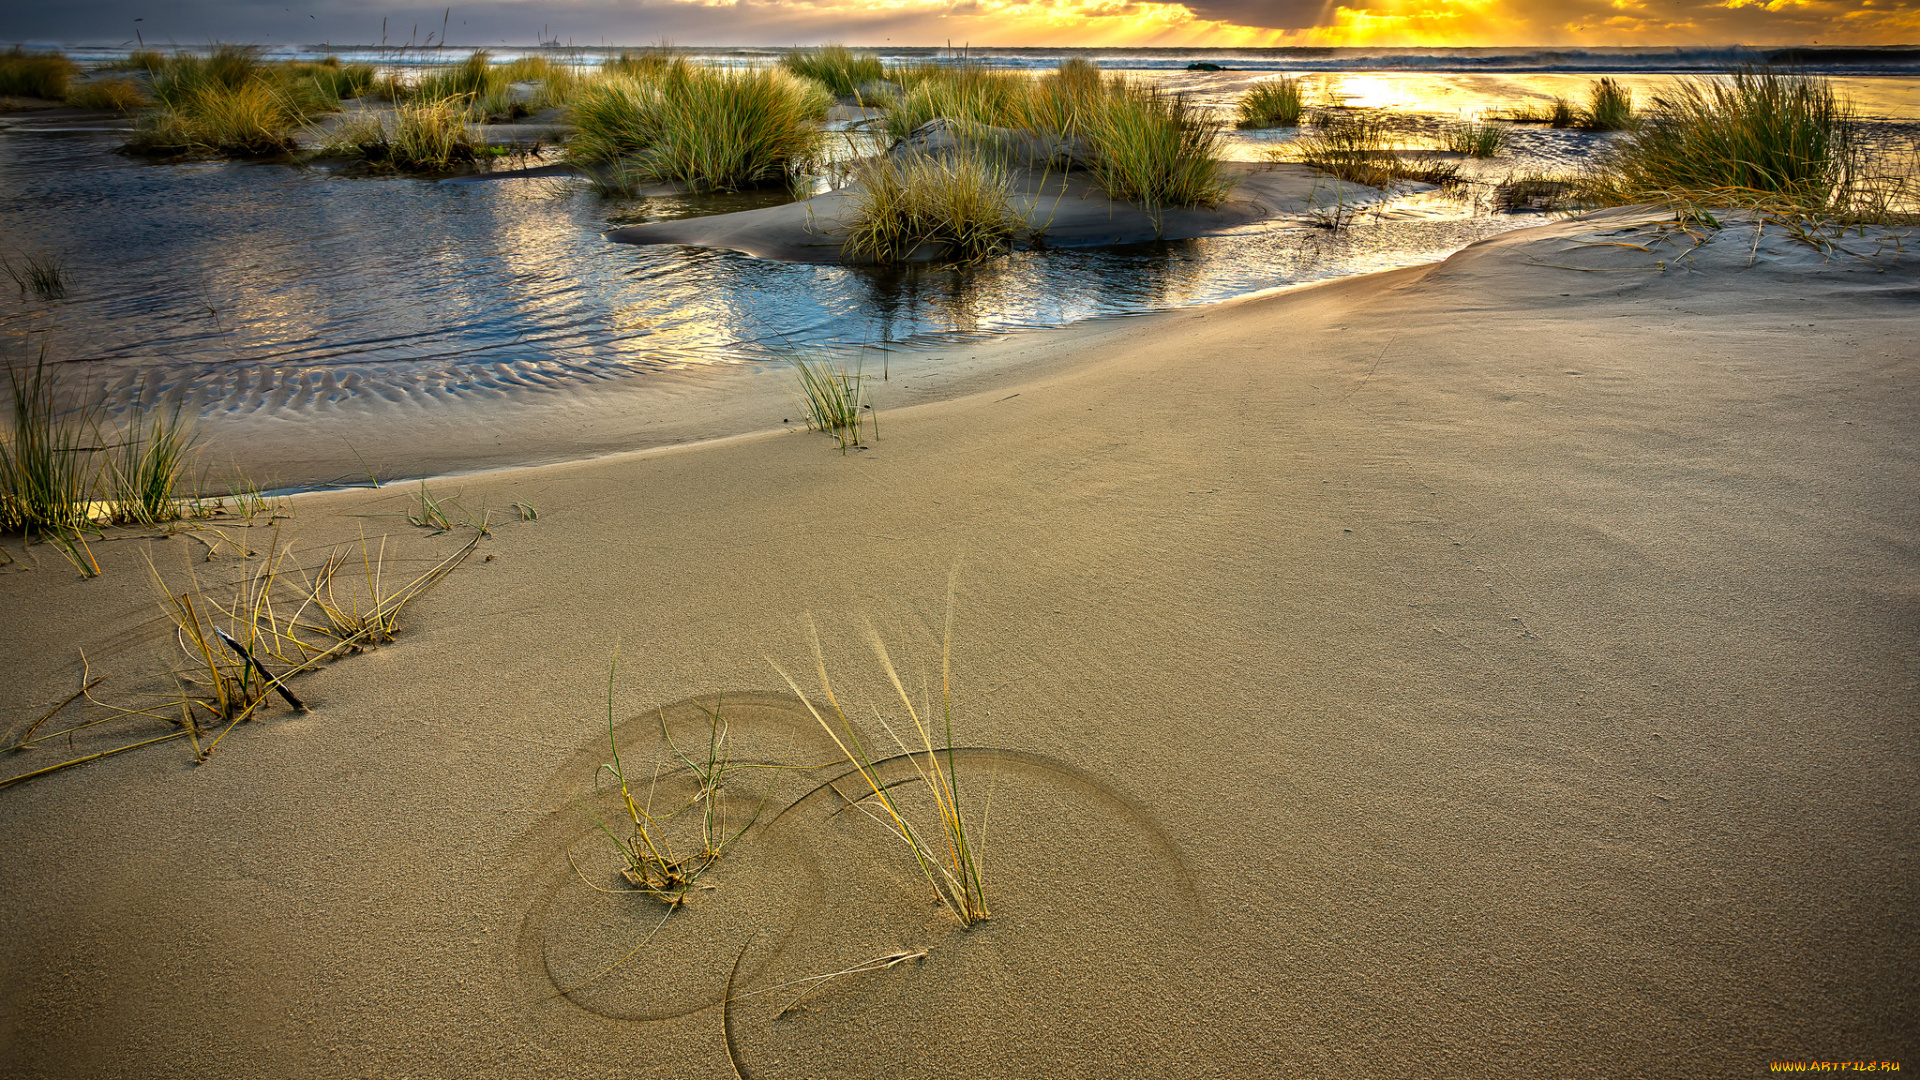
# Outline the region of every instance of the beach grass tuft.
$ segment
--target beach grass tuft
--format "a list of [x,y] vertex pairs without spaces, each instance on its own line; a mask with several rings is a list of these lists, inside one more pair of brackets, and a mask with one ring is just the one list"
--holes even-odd
[[99,485],[92,456],[98,447],[98,428],[89,410],[63,411],[59,400],[57,375],[50,369],[44,351],[32,365],[6,364],[11,403],[10,425],[0,436],[0,531],[36,533],[55,536],[74,534],[90,525],[89,512]]
[[1110,198],[1136,202],[1156,217],[1165,208],[1217,205],[1231,187],[1220,160],[1221,129],[1182,97],[1144,84],[1114,78],[1098,108],[1080,130],[1095,152],[1090,173]]
[[1449,125],[1445,130],[1447,149],[1473,158],[1489,158],[1498,154],[1505,144],[1507,136],[1506,128],[1496,123],[1467,121]]
[[1637,193],[1736,190],[1770,193],[1795,202],[1826,206],[1845,186],[1858,165],[1859,149],[1851,111],[1825,79],[1746,67],[1721,80],[1679,80],[1659,96],[1640,127],[1619,144],[1605,162],[1605,180],[1623,199]]
[[[842,706],[833,689],[817,628],[809,618],[808,629],[825,709],[816,704],[778,663],[772,665],[834,742],[859,776],[863,793],[840,793],[908,847],[938,900],[966,927],[990,918],[985,896],[982,850],[986,826],[985,805],[977,822],[969,823],[963,807],[954,753],[951,654],[956,575],[949,583],[941,661],[940,702],[916,706],[890,658],[883,639],[869,627],[868,639],[883,673],[897,694],[904,712],[906,736],[897,733],[877,707],[872,712],[900,752],[878,760]],[[921,794],[932,804],[936,825],[916,825],[899,786],[880,777],[880,761],[904,757],[915,775],[904,787]]]
[[467,102],[458,96],[434,100],[405,100],[394,103],[391,123],[372,112],[364,113],[341,125],[320,152],[358,158],[375,167],[410,173],[442,173],[470,167],[481,160],[486,147],[467,127]]
[[1248,129],[1297,126],[1305,112],[1305,100],[1302,85],[1299,78],[1283,77],[1256,82],[1242,97],[1236,106],[1237,128]]
[[1651,201],[1683,208],[1732,208],[1774,218],[1833,225],[1908,224],[1915,222],[1916,179],[1911,168],[1875,171],[1851,107],[1823,77],[1748,66],[1717,79],[1681,79],[1661,92],[1635,128],[1616,144],[1582,186],[1583,200],[1607,206]]
[[[623,859],[622,877],[635,889],[665,905],[670,910],[683,906],[702,876],[721,859],[726,848],[758,820],[758,809],[737,829],[732,829],[723,792],[727,775],[733,767],[731,728],[725,717],[723,698],[711,709],[702,709],[709,723],[704,747],[681,748],[673,739],[664,712],[660,715],[662,739],[696,784],[694,793],[677,807],[655,814],[651,794],[644,802],[636,799],[620,755],[614,720],[614,683],[618,660],[617,650],[608,679],[608,731],[612,762],[602,767],[614,777],[631,827],[624,839],[603,822],[596,822]],[[673,835],[675,821],[690,813],[698,814],[698,852],[677,855]],[[683,834],[682,851],[691,844]]]
[[140,81],[125,76],[96,79],[73,86],[69,89],[66,99],[69,105],[78,108],[118,112],[130,112],[152,105],[152,100]]
[[852,211],[847,217],[844,257],[887,265],[926,257],[967,262],[978,261],[1008,248],[1025,224],[1009,203],[1010,178],[1006,167],[982,151],[963,151],[941,154],[913,154],[866,159],[853,167]]
[[1589,95],[1588,104],[1580,125],[1587,130],[1600,132],[1628,130],[1636,125],[1632,91],[1614,79],[1602,77],[1592,84]]
[[830,44],[815,48],[791,50],[782,56],[780,64],[794,75],[812,79],[820,83],[837,98],[855,98],[862,85],[882,81],[886,74],[880,60],[871,53],[857,52],[839,44]]
[[796,403],[807,420],[808,429],[822,431],[834,436],[844,455],[849,448],[860,446],[862,412],[872,417],[875,440],[879,436],[877,415],[868,400],[865,377],[861,368],[848,369],[843,362],[825,359],[810,361],[801,355],[792,358],[797,383]]
[[939,68],[907,80],[911,83],[896,100],[889,102],[884,128],[886,135],[896,141],[904,139],[915,130],[934,119],[945,119],[964,126],[973,125],[1007,127],[1018,123],[1031,83],[1025,76],[1010,72],[965,67],[952,69]]
[[70,80],[79,73],[79,66],[60,52],[30,52],[16,45],[0,56],[0,96],[22,96],[58,101],[66,98]]
[[616,75],[583,88],[572,103],[572,115],[578,131],[568,146],[575,160],[609,165],[627,184],[673,182],[697,191],[725,191],[789,183],[793,175],[810,170],[821,154],[822,134],[816,123],[831,102],[823,87],[777,68],[733,72],[675,61],[662,66],[657,74],[641,77]]
[[218,43],[203,54],[183,51],[149,62],[154,106],[141,114],[126,150],[153,155],[210,154],[242,158],[277,156],[295,149],[294,130],[321,113],[337,110],[343,97],[370,94],[378,79],[368,65],[345,65],[330,57],[327,62],[268,62],[257,47]]
[[183,416],[179,406],[150,418],[144,411],[136,411],[119,434],[117,448],[106,458],[105,475],[109,499],[116,520],[152,525],[181,517],[181,485],[200,435]]

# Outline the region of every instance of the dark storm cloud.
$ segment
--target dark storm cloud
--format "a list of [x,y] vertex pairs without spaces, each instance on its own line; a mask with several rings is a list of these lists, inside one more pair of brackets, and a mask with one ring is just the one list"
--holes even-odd
[[[1198,18],[1266,29],[1283,30],[1298,30],[1331,23],[1336,5],[1322,0],[1187,0],[1186,5]],[[1364,0],[1349,0],[1348,6],[1364,6]]]

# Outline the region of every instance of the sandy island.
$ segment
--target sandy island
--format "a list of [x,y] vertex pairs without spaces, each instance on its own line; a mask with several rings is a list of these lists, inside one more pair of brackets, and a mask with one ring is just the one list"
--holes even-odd
[[[1440,264],[1333,282],[1256,300],[983,342],[973,374],[938,392],[883,386],[880,442],[843,457],[825,437],[742,415],[728,440],[450,480],[467,505],[533,504],[539,520],[500,523],[465,565],[409,610],[400,639],[299,680],[311,714],[274,708],[197,767],[177,740],[1,791],[0,1070],[12,1076],[1472,1077],[1750,1076],[1777,1060],[1920,1061],[1920,766],[1915,477],[1920,475],[1920,263],[1877,236],[1840,241],[1852,254],[1734,226],[1702,246],[1641,212],[1558,223],[1478,243]],[[740,774],[738,794],[796,810],[747,832],[698,896],[651,939],[659,905],[587,886],[610,880],[586,810],[606,751],[608,662],[630,772],[659,760],[657,705],[678,725],[717,703],[749,756],[811,764],[831,755],[767,660],[805,674],[809,612],[850,701],[885,701],[862,627],[883,629],[910,683],[936,670],[946,580],[958,561],[954,671],[968,790],[993,799],[985,869],[993,918],[961,931],[874,823],[833,809],[787,772]],[[214,592],[260,562],[185,536],[96,544],[106,574],[84,582],[44,546],[4,570],[5,725],[16,732],[78,685],[79,656],[130,694],[173,648],[145,567]],[[231,533],[256,550],[293,542],[309,565],[332,545],[387,533],[393,570],[429,565],[469,540],[406,526],[411,487],[301,495],[290,520]],[[831,984],[782,1020],[782,984],[907,948],[925,958]],[[560,405],[498,406],[494,429],[566,441]],[[45,746],[7,759],[16,771],[69,752]]]

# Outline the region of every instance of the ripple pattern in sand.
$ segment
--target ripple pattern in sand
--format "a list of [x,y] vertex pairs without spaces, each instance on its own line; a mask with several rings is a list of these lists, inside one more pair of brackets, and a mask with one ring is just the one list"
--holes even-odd
[[[658,1022],[709,1010],[742,1076],[899,1075],[906,1062],[955,1062],[992,1053],[993,1031],[1019,1032],[1078,1069],[1099,1061],[1121,1076],[1154,1060],[1155,1040],[1137,1037],[1163,1011],[1190,1017],[1210,942],[1211,918],[1176,845],[1141,806],[1070,764],[1007,749],[956,749],[953,764],[988,823],[985,847],[991,919],[966,930],[936,905],[904,846],[844,797],[859,784],[805,707],[786,693],[738,693],[688,700],[633,718],[614,731],[630,781],[638,767],[656,809],[686,797],[686,770],[654,771],[653,760],[676,760],[663,732],[681,749],[698,744],[717,713],[739,744],[727,804],[758,814],[684,907],[671,909],[619,884],[619,860],[597,822],[616,823],[619,797],[608,781],[606,743],[591,741],[554,778],[547,790],[566,805],[525,834],[521,846],[530,900],[514,956],[525,994],[558,1030],[587,1022]],[[813,977],[899,950],[925,955],[884,970],[829,981],[792,1008]],[[896,757],[877,766],[883,783],[912,779],[912,762]],[[759,768],[775,762],[818,764],[805,770]],[[849,1047],[847,1032],[860,1031],[868,1046]],[[990,1055],[971,1071],[994,1075]]]

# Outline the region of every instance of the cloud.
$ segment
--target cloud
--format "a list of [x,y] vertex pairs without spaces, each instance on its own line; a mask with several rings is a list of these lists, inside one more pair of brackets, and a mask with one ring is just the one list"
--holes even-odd
[[[996,46],[1250,45],[1616,45],[1890,43],[1920,39],[1920,0],[1344,0],[1221,0],[714,0],[556,0],[540,3],[496,1],[454,6],[446,36],[454,46],[524,46],[545,34],[576,45],[641,45],[666,39],[684,45],[803,45],[835,40],[856,45],[933,46],[951,41]],[[383,24],[390,45],[438,37],[446,6],[396,7],[387,0],[77,0],[71,3],[0,3],[0,41],[122,43],[139,32],[149,45],[198,45],[217,40],[275,45],[379,43]]]
[[1185,6],[1199,19],[1261,29],[1284,30],[1301,30],[1333,24],[1337,4],[1328,0],[1187,0]]

